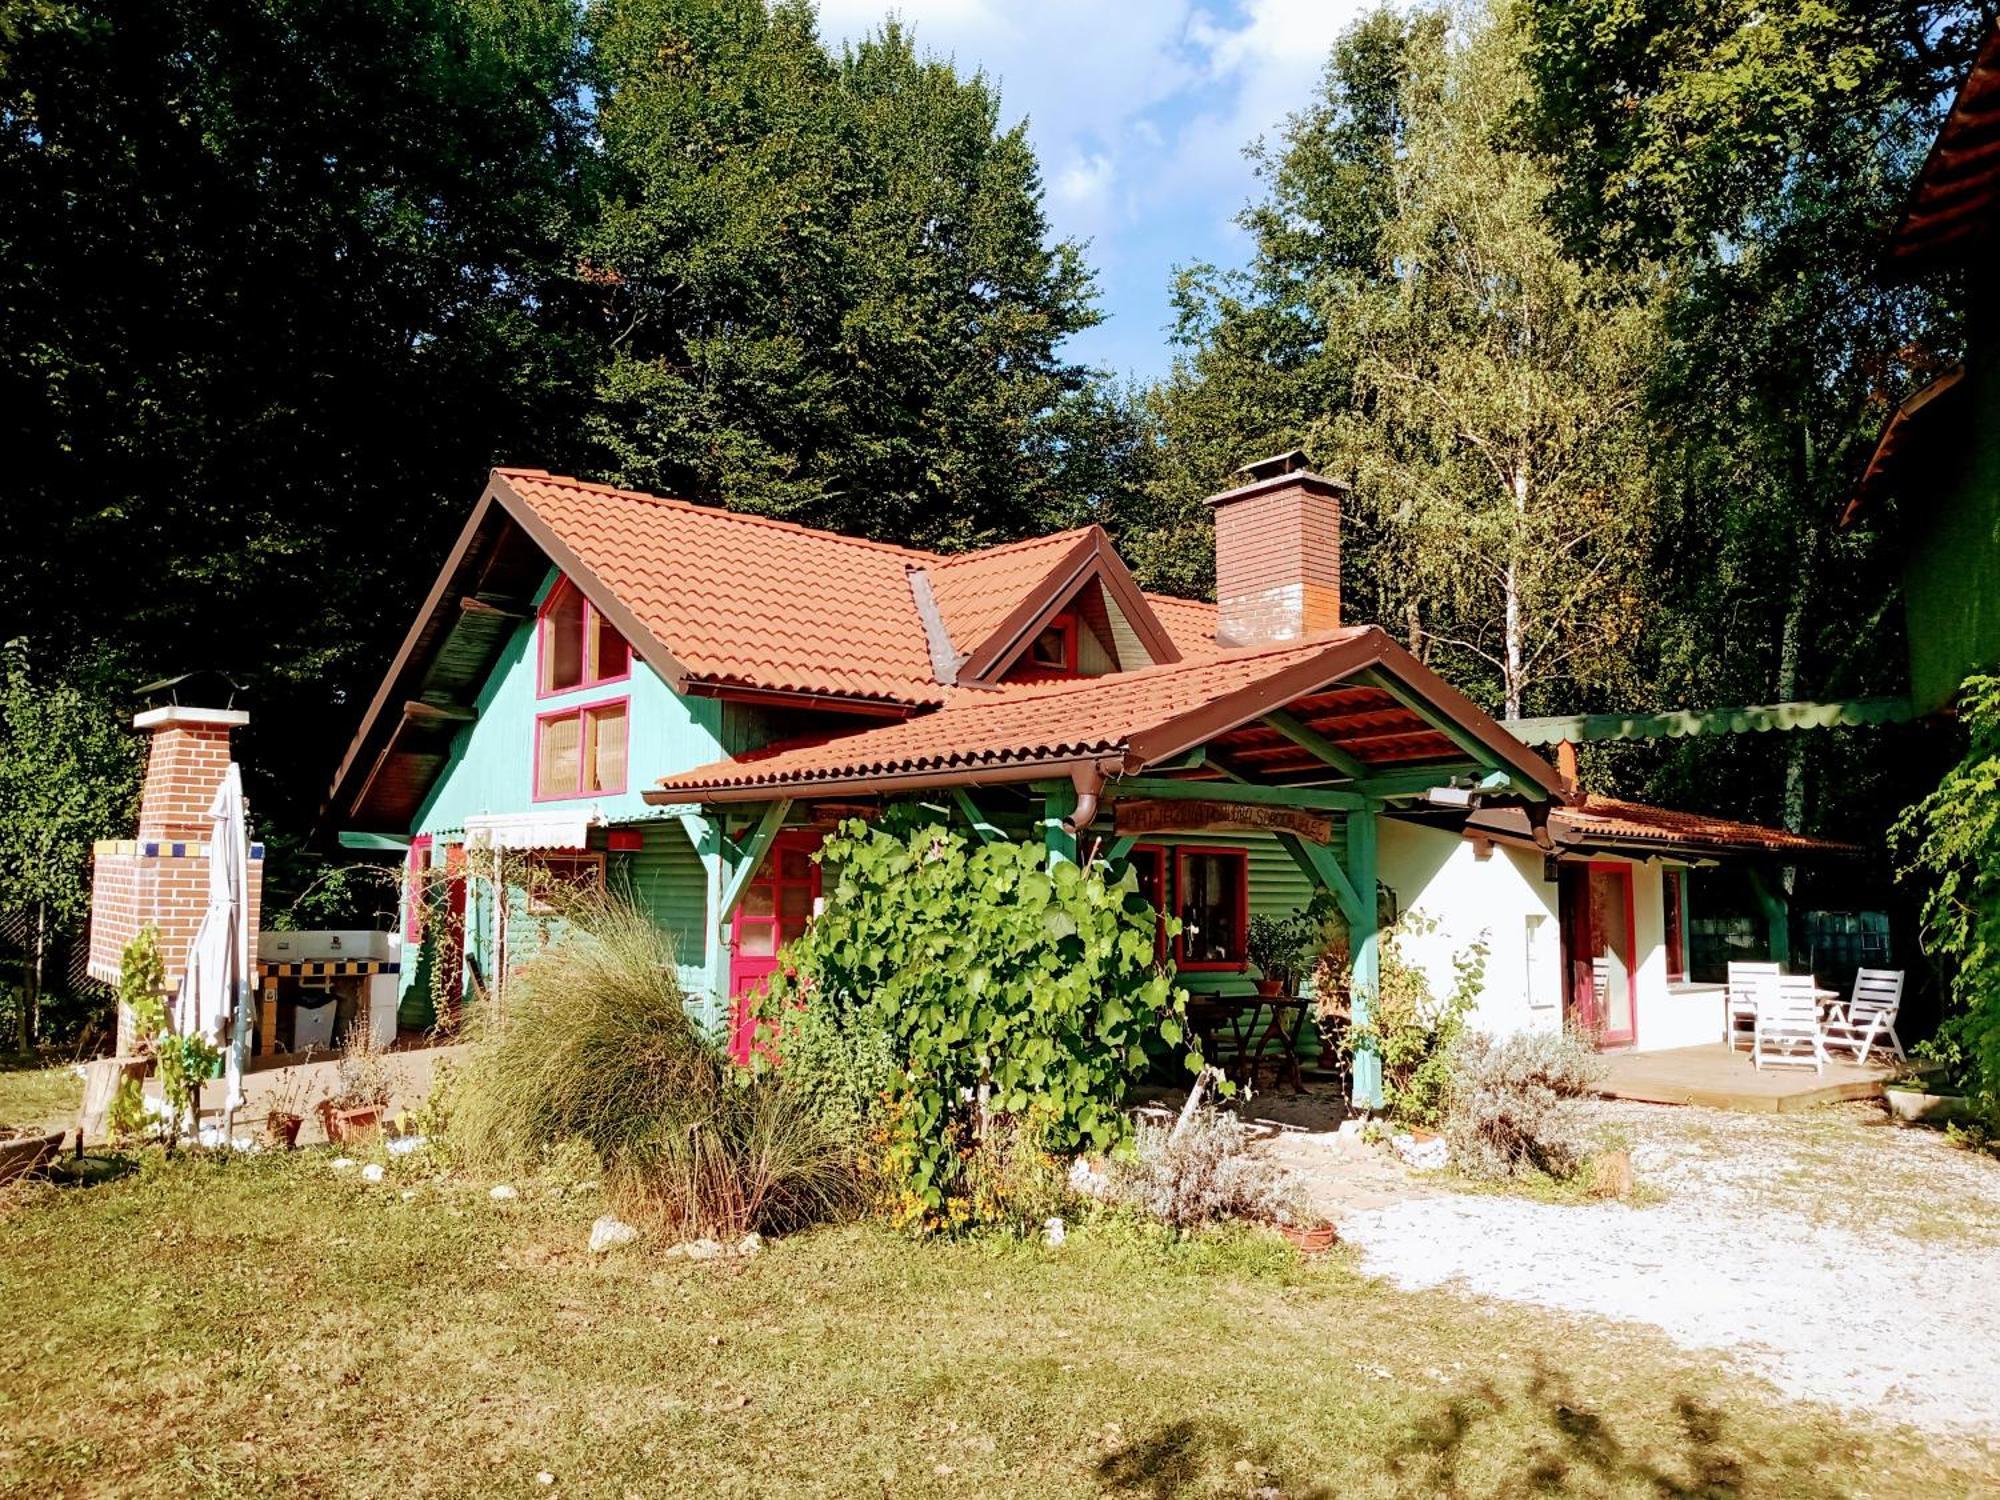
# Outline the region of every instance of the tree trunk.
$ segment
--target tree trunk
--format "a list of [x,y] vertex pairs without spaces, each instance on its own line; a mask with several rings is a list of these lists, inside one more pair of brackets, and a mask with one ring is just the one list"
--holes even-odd
[[1519,579],[1520,538],[1528,504],[1528,477],[1524,468],[1516,467],[1511,478],[1511,492],[1516,520],[1509,537],[1509,556],[1504,575],[1504,680],[1505,718],[1514,719],[1522,715],[1523,626]]
[[25,1055],[34,1051],[46,944],[46,904],[37,902],[30,935],[28,961],[24,968],[24,982],[17,1022],[18,1050]]
[[[1814,508],[1808,503],[1804,507],[1808,520],[1795,539],[1796,565],[1791,593],[1783,623],[1776,686],[1779,702],[1793,702],[1799,694],[1800,662],[1822,527],[1811,520]],[[1796,732],[1786,735],[1782,795],[1782,825],[1792,833],[1803,832],[1806,807],[1806,760],[1809,736]],[[1815,447],[1809,427],[1802,431],[1800,497],[1808,502],[1815,489]],[[1781,872],[1781,885],[1788,896],[1795,890],[1797,867],[1787,865]]]

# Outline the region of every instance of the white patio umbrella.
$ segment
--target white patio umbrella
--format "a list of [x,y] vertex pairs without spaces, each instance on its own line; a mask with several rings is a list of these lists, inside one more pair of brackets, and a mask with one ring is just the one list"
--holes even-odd
[[251,937],[247,910],[248,840],[240,771],[231,761],[209,809],[209,903],[191,948],[176,1004],[176,1027],[183,1035],[200,1033],[225,1054],[224,1141],[232,1139],[235,1112],[243,1103],[242,1081],[250,1034]]

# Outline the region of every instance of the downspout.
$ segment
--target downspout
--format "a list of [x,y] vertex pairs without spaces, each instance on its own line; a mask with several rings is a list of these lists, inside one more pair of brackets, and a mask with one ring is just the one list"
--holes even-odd
[[1105,777],[1102,767],[1095,764],[1073,767],[1069,778],[1076,793],[1076,803],[1069,815],[1063,819],[1064,829],[1074,837],[1094,821],[1098,810]]

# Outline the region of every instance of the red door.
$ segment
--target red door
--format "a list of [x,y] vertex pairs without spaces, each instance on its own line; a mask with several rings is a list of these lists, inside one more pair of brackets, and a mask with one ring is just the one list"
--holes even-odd
[[1564,864],[1560,884],[1562,936],[1568,975],[1567,1020],[1570,1030],[1602,1047],[1628,1046],[1636,1039],[1636,929],[1631,866],[1616,863]]
[[820,892],[820,867],[812,857],[823,837],[818,832],[801,830],[780,833],[743,895],[732,920],[730,993],[732,1005],[730,1056],[741,1065],[749,1064],[754,1032],[753,997],[762,992],[778,966],[780,949],[803,933]]

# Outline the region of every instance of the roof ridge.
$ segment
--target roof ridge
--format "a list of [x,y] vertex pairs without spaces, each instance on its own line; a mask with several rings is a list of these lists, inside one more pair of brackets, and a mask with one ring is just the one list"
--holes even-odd
[[498,466],[494,472],[510,480],[519,477],[565,487],[623,498],[669,509],[715,517],[801,535],[894,553],[920,563],[934,564],[948,555],[912,547],[794,522],[753,512],[741,512],[722,505],[711,505],[558,474],[539,469]]
[[934,555],[933,565],[940,569],[949,569],[962,564],[990,558],[998,554],[1016,552],[1063,542],[1072,542],[1098,528],[1094,522],[1086,525],[990,545],[958,553]]

